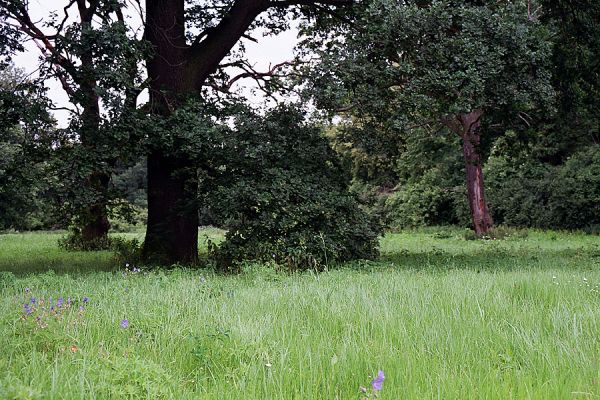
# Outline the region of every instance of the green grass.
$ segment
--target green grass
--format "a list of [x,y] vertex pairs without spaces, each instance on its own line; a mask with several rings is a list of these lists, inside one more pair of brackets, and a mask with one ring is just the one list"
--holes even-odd
[[[23,398],[78,399],[360,399],[360,385],[369,388],[372,377],[381,368],[387,375],[379,399],[595,399],[600,398],[600,236],[531,231],[528,236],[497,241],[465,241],[457,230],[423,230],[387,235],[382,241],[382,260],[375,262],[355,262],[323,273],[281,274],[253,265],[237,276],[220,276],[201,270],[180,270],[122,275],[120,271],[99,271],[118,268],[108,253],[66,253],[55,249],[56,234],[0,235],[0,268],[17,273],[0,273],[0,399]],[[43,299],[72,296],[73,305],[36,323],[37,312],[23,320],[23,305],[32,296]],[[45,264],[58,272],[28,274],[41,270]],[[90,298],[83,312],[78,311],[84,297]],[[122,319],[129,319],[129,328],[119,327]]]

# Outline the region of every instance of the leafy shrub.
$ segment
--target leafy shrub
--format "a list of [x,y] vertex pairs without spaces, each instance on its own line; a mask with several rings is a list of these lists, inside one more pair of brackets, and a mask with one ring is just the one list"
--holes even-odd
[[111,232],[134,232],[144,226],[146,222],[148,213],[147,209],[133,205],[131,205],[128,210],[129,214],[125,216],[121,214],[116,214],[109,216],[110,228]]
[[118,263],[122,265],[126,263],[134,265],[139,263],[141,259],[142,244],[136,239],[129,240],[124,238],[116,237],[111,237],[111,248],[114,252]]
[[470,221],[468,206],[466,200],[465,188],[461,186],[453,186],[452,181],[444,172],[436,168],[432,168],[424,173],[419,179],[412,179],[386,198],[383,207],[383,217],[386,225],[392,229],[397,229],[435,225],[458,225],[467,226]]
[[112,239],[107,236],[99,237],[92,240],[86,240],[78,230],[72,229],[66,236],[62,237],[57,241],[60,248],[70,251],[86,251],[109,250],[112,248]]
[[551,194],[551,185],[556,172],[556,167],[541,163],[529,158],[519,160],[504,156],[491,156],[484,168],[484,176],[486,188],[486,197],[495,223],[520,227],[548,227],[552,225],[552,216],[547,207]]
[[292,107],[281,107],[263,117],[247,113],[238,117],[236,129],[229,136],[225,145],[227,159],[219,169],[213,182],[207,202],[212,213],[225,223],[228,230],[225,241],[219,246],[213,246],[212,253],[221,266],[229,266],[242,260],[274,261],[291,269],[321,268],[332,262],[361,258],[374,258],[377,254],[379,225],[360,208],[355,196],[349,193],[347,180],[332,150],[318,128],[305,123],[302,114]]
[[507,157],[491,157],[485,168],[487,195],[495,222],[511,226],[569,229],[582,229],[593,231],[595,226],[600,225],[600,146],[594,146],[575,154],[562,166],[552,166],[530,159],[518,160]]
[[573,155],[559,170],[555,179],[550,184],[551,195],[548,204],[548,209],[552,218],[550,228],[584,229],[600,225],[600,144]]

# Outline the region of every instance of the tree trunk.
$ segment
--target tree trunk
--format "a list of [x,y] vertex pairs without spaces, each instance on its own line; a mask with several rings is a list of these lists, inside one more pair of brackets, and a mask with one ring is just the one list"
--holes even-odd
[[[110,178],[108,174],[101,172],[93,172],[86,181],[87,189],[99,193],[93,205],[88,205],[87,209],[83,211],[80,217],[82,226],[80,227],[82,240],[91,245],[89,248],[93,248],[95,243],[99,245],[103,243],[107,237],[110,225],[107,215],[107,194]],[[84,249],[89,247],[84,245]]]
[[[195,167],[184,155],[168,154],[175,152],[159,145],[152,148],[148,157],[148,215],[147,228],[143,251],[143,257],[147,262],[172,264],[176,263],[189,264],[196,262],[198,255],[198,219],[196,203],[197,199],[198,182]],[[187,63],[187,50],[184,25],[184,0],[148,0],[146,8],[146,38],[154,47],[153,55],[147,62],[148,75],[151,80],[150,100],[151,112],[167,118],[177,107],[181,96],[189,92],[190,88],[186,86],[184,69]]]
[[480,151],[479,151],[481,136],[480,132],[482,111],[478,110],[468,113],[459,115],[458,118],[462,126],[463,152],[465,162],[468,197],[473,227],[478,236],[486,234],[493,225],[493,222],[486,203],[484,192],[484,185]]
[[198,239],[198,220],[196,203],[197,193],[197,176],[194,166],[179,158],[168,158],[160,152],[154,152],[148,155],[148,214],[147,229],[143,252],[144,257],[148,262],[172,264],[176,263],[191,264],[197,261],[198,251],[197,243]]
[[[91,156],[94,169],[89,174],[84,184],[94,200],[91,204],[86,204],[86,208],[80,211],[79,220],[81,226],[77,227],[81,233],[81,239],[90,245],[83,248],[93,248],[106,242],[110,226],[107,214],[108,190],[110,179],[110,175],[104,171],[99,170],[100,165],[97,154],[102,138],[99,137],[99,132],[101,117],[100,112],[99,97],[96,91],[97,83],[92,54],[91,51],[82,55],[81,60],[82,76],[80,84],[83,97],[82,103],[83,109],[80,135],[82,144],[87,156]],[[82,30],[92,22],[82,21]]]

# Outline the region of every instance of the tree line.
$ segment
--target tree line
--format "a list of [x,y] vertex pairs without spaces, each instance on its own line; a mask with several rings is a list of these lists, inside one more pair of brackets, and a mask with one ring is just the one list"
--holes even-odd
[[[67,1],[42,24],[32,20],[27,0],[0,1],[2,74],[0,92],[3,161],[0,167],[0,222],[3,228],[71,226],[73,241],[86,248],[107,246],[110,216],[131,214],[132,171],[142,176],[135,202],[147,208],[147,230],[141,254],[146,261],[160,263],[194,263],[198,256],[198,224],[209,221],[228,228],[227,241],[214,252],[223,264],[254,257],[292,265],[319,265],[334,260],[374,257],[381,227],[455,223],[472,226],[477,235],[484,235],[497,223],[525,226],[584,228],[599,224],[600,184],[598,160],[598,60],[600,7],[592,1],[452,1],[248,0],[193,2],[178,0],[149,0],[144,3],[115,0]],[[275,34],[289,28],[292,21],[299,25],[301,39],[294,59],[258,72],[244,55],[244,41],[255,40],[254,32]],[[56,107],[44,91],[44,79],[57,78],[73,106],[68,128],[56,128],[49,112]],[[26,77],[10,66],[10,57],[21,50],[25,38],[40,48],[39,78]],[[260,90],[281,104],[271,109],[255,110],[233,86],[241,79],[253,79]],[[138,12],[143,34],[127,15]],[[141,104],[142,92],[149,92],[148,101]]]

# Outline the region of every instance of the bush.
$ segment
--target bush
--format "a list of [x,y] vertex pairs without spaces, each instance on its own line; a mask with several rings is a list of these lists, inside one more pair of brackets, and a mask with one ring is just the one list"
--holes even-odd
[[470,219],[469,211],[465,193],[466,189],[462,186],[451,186],[450,180],[438,168],[432,168],[417,180],[415,179],[401,186],[393,193],[386,198],[383,207],[383,217],[387,227],[397,229],[437,225],[455,225],[468,226]]
[[551,195],[547,206],[553,221],[549,227],[556,228],[579,229],[590,229],[600,224],[600,144],[573,155],[560,169],[555,179],[550,184]]
[[551,185],[556,173],[556,167],[541,163],[531,159],[518,160],[503,156],[491,156],[484,168],[484,176],[486,188],[486,196],[491,213],[495,223],[519,227],[548,227],[552,225],[552,216],[547,207],[551,194]]
[[528,159],[518,161],[507,157],[491,157],[485,168],[487,194],[492,214],[496,223],[505,224],[511,226],[562,229],[579,229],[595,231],[594,227],[600,225],[600,146],[594,146],[575,154],[562,166],[552,166]]
[[379,225],[361,209],[355,196],[349,193],[347,180],[332,150],[318,128],[304,122],[302,113],[291,107],[281,107],[262,117],[249,113],[239,116],[235,130],[227,139],[225,146],[227,158],[213,182],[207,202],[211,211],[220,221],[226,221],[226,240],[219,246],[213,246],[212,253],[221,267],[229,267],[242,260],[273,261],[290,269],[322,268],[333,262],[377,256]]

